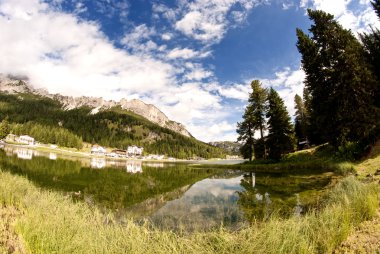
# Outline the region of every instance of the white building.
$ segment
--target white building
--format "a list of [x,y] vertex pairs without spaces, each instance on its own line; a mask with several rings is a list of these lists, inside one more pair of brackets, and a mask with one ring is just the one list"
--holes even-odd
[[136,146],[132,145],[134,146],[128,146],[127,152],[128,154],[128,156],[141,156],[143,152],[143,148],[141,147]]
[[106,149],[100,146],[96,145],[92,146],[91,150],[91,154],[105,155],[104,154],[106,153]]
[[33,145],[35,144],[35,140],[34,138],[27,135],[21,135],[17,140],[17,142],[24,144]]

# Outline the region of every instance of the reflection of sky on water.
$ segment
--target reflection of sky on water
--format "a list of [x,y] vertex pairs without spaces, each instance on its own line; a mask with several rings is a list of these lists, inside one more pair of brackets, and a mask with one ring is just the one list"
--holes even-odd
[[244,189],[240,186],[240,181],[244,177],[240,176],[235,178],[227,179],[207,179],[200,181],[195,184],[186,192],[184,196],[193,197],[212,194],[215,197],[219,197],[228,198],[232,196],[237,196],[236,191],[240,191]]
[[169,202],[150,217],[154,224],[164,227],[174,228],[184,224],[186,228],[199,229],[205,229],[221,225],[221,223],[228,226],[230,224],[236,226],[237,223],[244,221],[243,216],[237,204],[238,196],[237,191],[241,191],[244,189],[239,185],[243,177],[239,176],[231,179],[206,179],[196,183],[180,198]]

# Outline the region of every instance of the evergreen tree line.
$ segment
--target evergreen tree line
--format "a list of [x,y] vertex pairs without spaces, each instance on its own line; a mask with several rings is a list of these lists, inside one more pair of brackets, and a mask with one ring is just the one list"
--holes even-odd
[[34,122],[28,122],[24,124],[11,124],[9,129],[11,133],[18,135],[29,135],[33,137],[38,141],[44,143],[56,144],[60,146],[67,147],[71,147],[79,149],[83,148],[83,143],[82,138],[74,134],[68,130],[61,127],[55,127],[33,123]]
[[[297,47],[302,57],[302,67],[306,74],[303,98],[297,94],[294,99],[296,112],[293,126],[282,100],[273,88],[269,90],[262,88],[260,83],[256,80],[251,83],[252,91],[249,96],[249,100],[243,116],[243,121],[238,124],[237,131],[239,135],[238,141],[244,142],[241,152],[244,157],[251,159],[253,154],[257,158],[279,159],[284,154],[293,150],[296,140],[299,148],[301,144],[308,144],[317,145],[329,142],[342,155],[351,159],[357,159],[370,149],[379,137],[380,133],[379,123],[380,119],[380,30],[371,28],[371,33],[359,34],[358,38],[349,30],[345,29],[335,20],[333,16],[322,11],[308,9],[308,15],[313,23],[308,34],[297,28]],[[371,3],[380,19],[380,0],[376,0]],[[254,137],[255,132],[261,133],[259,138]],[[263,132],[267,129],[268,135],[264,137]]]

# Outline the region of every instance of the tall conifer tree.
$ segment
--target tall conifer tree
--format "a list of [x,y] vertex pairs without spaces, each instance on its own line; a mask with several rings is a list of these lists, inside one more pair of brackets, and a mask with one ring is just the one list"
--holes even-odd
[[254,146],[254,133],[253,120],[252,113],[248,107],[245,110],[243,117],[243,121],[238,123],[237,124],[238,141],[243,142],[243,144],[241,148],[240,147],[240,151],[244,159],[249,159],[250,162],[252,159],[253,152]]
[[266,116],[268,117],[268,132],[267,142],[269,150],[269,158],[279,160],[282,155],[293,151],[294,147],[294,138],[293,125],[292,127],[290,116],[289,116],[283,101],[275,90],[271,88],[268,95],[268,111]]
[[266,158],[266,145],[264,139],[264,132],[266,129],[266,118],[265,120],[266,111],[267,89],[263,88],[258,80],[255,80],[251,82],[252,94],[251,92],[249,96],[249,106],[252,112],[254,122],[253,122],[255,130],[259,130],[260,134],[260,139],[254,141],[254,154],[256,159]]
[[[255,80],[251,82],[252,91],[249,95],[248,102],[245,112],[243,116],[243,122],[238,123],[237,131],[239,135],[238,141],[244,141],[241,151],[244,158],[251,158],[254,150],[255,152],[255,158],[261,158],[265,156],[265,144],[263,141],[263,134],[266,127],[265,110],[266,106],[267,90],[263,88],[258,80]],[[261,138],[255,142],[254,135],[256,130],[260,131]]]

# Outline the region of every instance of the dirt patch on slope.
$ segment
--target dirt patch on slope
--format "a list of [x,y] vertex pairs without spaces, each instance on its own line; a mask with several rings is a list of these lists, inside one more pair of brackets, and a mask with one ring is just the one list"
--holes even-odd
[[8,206],[0,206],[0,253],[2,254],[15,253],[22,254],[26,253],[21,240],[14,230],[13,226],[16,218],[22,215],[20,211],[14,207]]
[[351,235],[341,245],[334,253],[369,253],[380,254],[380,208],[375,216],[372,220],[361,223]]

